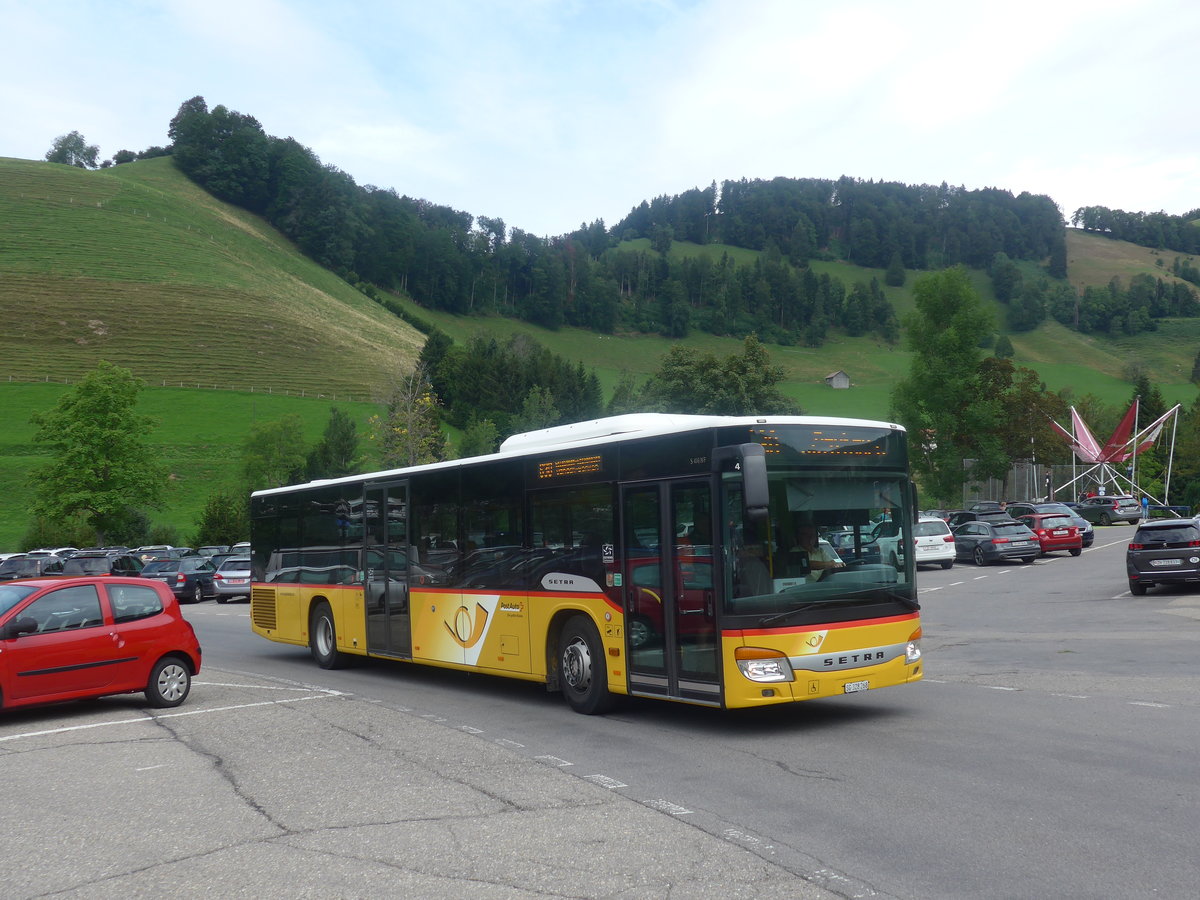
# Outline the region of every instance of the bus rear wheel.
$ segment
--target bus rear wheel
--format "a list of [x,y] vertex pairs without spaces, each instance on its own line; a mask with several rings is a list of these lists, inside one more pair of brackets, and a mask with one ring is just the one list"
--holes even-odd
[[310,653],[319,666],[325,669],[336,669],[345,667],[349,662],[349,656],[337,650],[336,628],[329,603],[321,602],[314,607],[310,617],[309,638]]
[[607,689],[604,650],[595,627],[589,618],[577,614],[567,621],[560,635],[558,647],[559,678],[562,692],[569,705],[577,712],[589,715],[605,712],[613,706],[614,698]]

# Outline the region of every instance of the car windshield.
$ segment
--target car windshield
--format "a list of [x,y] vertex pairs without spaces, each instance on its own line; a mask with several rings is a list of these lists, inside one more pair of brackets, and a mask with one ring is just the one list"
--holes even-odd
[[945,522],[918,522],[915,527],[915,536],[931,536],[944,535],[949,533],[949,529]]
[[1054,528],[1069,527],[1073,524],[1071,518],[1067,516],[1053,516],[1047,515],[1042,520],[1042,527],[1047,528]]
[[217,570],[223,572],[233,570],[248,570],[250,567],[250,558],[231,558],[224,560],[219,566]]
[[0,616],[13,608],[24,599],[36,591],[37,588],[14,585],[0,586]]

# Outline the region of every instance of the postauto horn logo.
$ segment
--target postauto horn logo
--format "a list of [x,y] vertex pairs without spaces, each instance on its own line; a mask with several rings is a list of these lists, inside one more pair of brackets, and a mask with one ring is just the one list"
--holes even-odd
[[474,647],[480,640],[485,632],[489,614],[486,608],[477,602],[474,615],[467,606],[459,606],[452,615],[453,626],[449,620],[443,622],[447,631],[455,642],[465,649]]

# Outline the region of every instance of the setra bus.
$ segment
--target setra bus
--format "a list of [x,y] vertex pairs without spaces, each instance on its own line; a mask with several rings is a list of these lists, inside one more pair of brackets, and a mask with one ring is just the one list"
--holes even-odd
[[798,416],[733,417],[633,414],[544,429],[508,438],[496,454],[259,491],[251,494],[252,629],[266,639],[307,647],[320,667],[338,668],[358,656],[378,657],[543,682],[581,713],[603,712],[621,694],[728,708],[759,706],[834,696],[916,681],[922,677],[921,632],[912,554],[878,549],[911,547],[915,505],[903,428],[892,423]]

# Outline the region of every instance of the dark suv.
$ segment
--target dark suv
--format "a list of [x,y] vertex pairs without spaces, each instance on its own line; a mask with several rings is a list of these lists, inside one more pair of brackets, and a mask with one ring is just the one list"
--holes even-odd
[[1136,596],[1144,595],[1149,588],[1157,584],[1200,583],[1200,523],[1193,519],[1151,520],[1139,525],[1127,549],[1127,570],[1130,592]]

